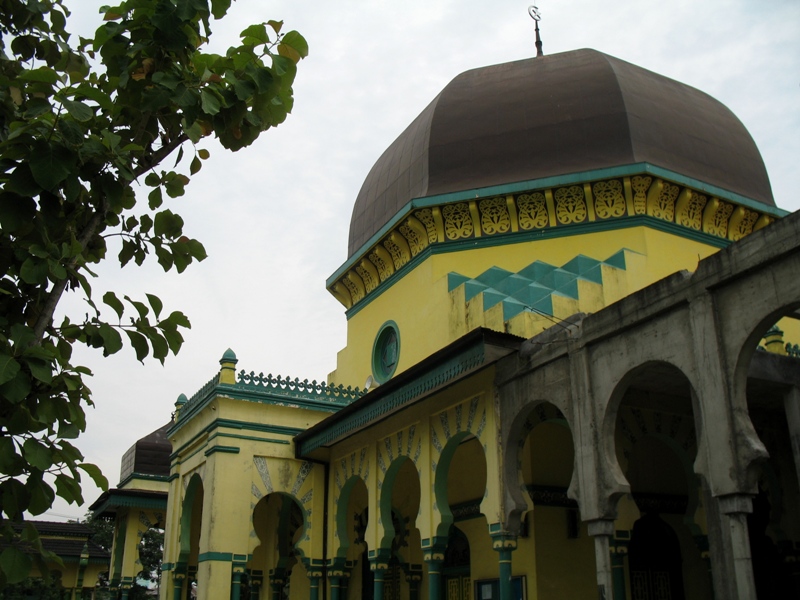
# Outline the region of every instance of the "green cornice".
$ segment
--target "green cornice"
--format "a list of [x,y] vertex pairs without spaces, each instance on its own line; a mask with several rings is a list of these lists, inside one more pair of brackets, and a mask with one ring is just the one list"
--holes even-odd
[[[278,439],[239,436],[217,432],[218,428],[252,431],[282,435],[291,437],[301,433],[305,429],[266,424],[262,424],[228,419],[216,419],[183,444],[169,456],[171,462],[180,456],[187,448],[196,443],[199,438],[208,435],[207,443],[217,436],[254,440],[267,443],[290,444],[289,440]],[[196,451],[203,450],[204,446]]]
[[388,222],[365,243],[337,270],[326,280],[326,287],[330,288],[337,280],[362,259],[366,252],[391,231],[415,209],[424,208],[472,200],[578,184],[590,181],[596,181],[645,174],[671,181],[695,190],[777,218],[788,215],[789,211],[768,205],[724,189],[648,163],[636,163],[630,165],[626,165],[519,182],[412,199]]
[[218,446],[213,446],[204,451],[204,455],[207,457],[215,453],[226,453],[237,454],[240,452],[240,448],[232,446],[228,446],[216,445]]
[[167,492],[146,491],[145,493],[129,491],[113,489],[104,493],[105,498],[98,504],[96,501],[90,508],[94,514],[101,514],[106,511],[113,508],[132,508],[162,510],[166,510],[167,506]]
[[576,224],[567,228],[558,228],[521,232],[511,235],[462,240],[430,245],[398,270],[394,275],[361,301],[345,312],[348,320],[388,290],[428,258],[433,255],[535,241],[624,229],[644,226],[719,248],[724,248],[730,245],[731,241],[699,231],[687,228],[656,218],[644,215],[605,221],[598,221]]
[[134,472],[118,483],[117,488],[122,488],[129,483],[134,480],[157,481],[162,481],[166,482],[170,479],[168,475],[158,475],[143,473]]
[[473,331],[387,382],[359,400],[294,438],[297,457],[305,457],[315,450],[330,445],[360,429],[403,409],[434,391],[453,383],[467,375],[486,367],[500,357],[496,351],[488,352],[489,346],[504,349],[501,353],[517,347],[523,340],[519,337],[480,328]]

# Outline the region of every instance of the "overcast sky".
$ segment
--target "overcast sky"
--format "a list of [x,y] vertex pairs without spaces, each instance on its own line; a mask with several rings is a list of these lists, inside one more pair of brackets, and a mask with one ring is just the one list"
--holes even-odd
[[[236,352],[242,369],[321,380],[335,368],[336,352],[344,346],[346,321],[343,307],[326,292],[325,281],[346,259],[349,218],[361,183],[380,154],[453,77],[468,69],[530,57],[535,54],[533,23],[527,13],[528,1],[420,0],[362,2],[237,0],[226,19],[213,25],[212,45],[219,53],[238,41],[238,33],[250,24],[276,18],[302,33],[310,44],[310,56],[301,63],[295,87],[295,109],[286,122],[246,149],[232,155],[212,141],[202,143],[213,155],[171,209],[185,217],[186,233],[203,241],[210,257],[181,274],[163,274],[157,265],[119,269],[109,262],[93,285],[98,299],[106,289],[142,298],[145,291],[161,296],[166,310],[181,309],[189,315],[193,327],[179,356],[169,358],[164,367],[152,360],[140,365],[130,350],[106,359],[93,351],[76,352],[75,358],[96,372],[90,383],[97,407],[88,410],[87,433],[77,441],[89,461],[99,464],[114,486],[118,481],[121,455],[139,438],[166,423],[180,392],[190,396],[216,373],[219,358],[229,346]],[[800,155],[800,3],[795,0],[674,0],[666,3],[647,0],[539,0],[545,54],[590,47],[699,88],[725,103],[748,127],[765,160],[778,206],[790,210],[800,209],[795,173]],[[73,27],[86,35],[100,24],[96,8],[112,0],[66,0],[74,12]],[[38,518],[59,519],[82,516],[100,492],[86,481],[84,507],[69,506],[59,500],[51,512]],[[62,307],[79,314],[86,310],[72,299]]]

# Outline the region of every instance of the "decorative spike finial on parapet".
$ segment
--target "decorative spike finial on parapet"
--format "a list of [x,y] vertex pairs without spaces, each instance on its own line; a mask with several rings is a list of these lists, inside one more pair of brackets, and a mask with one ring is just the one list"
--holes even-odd
[[221,366],[220,373],[219,383],[224,384],[236,384],[236,379],[235,368],[238,361],[235,354],[229,347],[223,355],[219,362]]
[[532,5],[528,9],[529,14],[535,22],[535,31],[536,39],[535,43],[537,50],[536,57],[543,57],[543,51],[542,49],[543,45],[540,36],[539,26],[539,22],[541,19],[541,14],[538,7]]
[[175,406],[175,410],[173,414],[174,416],[173,421],[177,422],[179,415],[180,411],[184,405],[188,402],[188,400],[185,394],[181,393],[178,397],[174,405]]

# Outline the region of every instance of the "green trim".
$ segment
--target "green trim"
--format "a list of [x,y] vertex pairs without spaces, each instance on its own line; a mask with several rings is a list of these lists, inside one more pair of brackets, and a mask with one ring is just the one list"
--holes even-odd
[[109,496],[105,502],[99,507],[93,510],[93,513],[99,514],[110,508],[120,507],[161,510],[166,510],[167,506],[167,491],[161,492],[146,490],[147,492],[164,494],[164,498],[154,498],[132,497],[123,494],[118,495],[111,491],[108,492]]
[[233,553],[217,552],[207,552],[198,555],[198,563],[210,561],[229,562],[233,562]]
[[581,223],[568,226],[516,233],[512,235],[491,236],[431,244],[397,271],[394,275],[358,303],[345,312],[348,320],[388,290],[421,263],[433,255],[543,240],[645,226],[721,249],[730,246],[731,241],[706,233],[697,231],[647,215],[640,215],[632,217]]
[[356,410],[345,419],[299,442],[295,439],[297,456],[303,456],[321,447],[329,445],[354,431],[404,407],[424,394],[460,377],[466,373],[483,365],[485,358],[485,343],[482,341],[476,345],[465,350],[447,360],[421,377],[410,382],[389,393],[374,404],[368,404]]
[[162,572],[169,571],[173,570],[175,567],[174,563],[162,563],[161,568]]
[[231,446],[221,446],[217,445],[210,448],[205,451],[204,454],[207,457],[215,453],[223,453],[240,454],[240,448]]
[[[399,328],[394,321],[389,320],[380,327],[374,341],[372,351],[372,372],[373,376],[378,383],[384,383],[392,377],[396,370],[399,361],[400,351],[400,335]],[[388,350],[388,344],[392,333],[394,334],[395,344],[393,362],[388,369],[384,364],[383,353]]]
[[134,472],[128,476],[124,479],[119,482],[117,486],[118,488],[122,488],[126,484],[135,479],[139,479],[149,481],[158,481],[169,482],[169,476],[163,475],[158,475]]
[[[216,419],[196,434],[189,440],[182,445],[170,455],[170,463],[177,458],[190,446],[196,443],[203,435],[210,434],[219,428],[223,428],[271,433],[292,437],[304,431],[305,429],[265,424],[267,425],[228,419]],[[290,444],[289,440],[284,441],[278,440],[263,440],[269,442]],[[182,460],[186,460],[190,457],[186,457]],[[194,455],[197,451],[191,454],[190,456]],[[209,436],[209,440],[214,438]]]
[[179,474],[177,473],[172,473],[167,480],[168,482],[172,482],[174,480],[179,478]]
[[252,436],[239,435],[223,433],[216,433],[209,437],[209,441],[217,437],[222,438],[238,439],[245,440],[286,445],[292,443],[288,440],[286,440],[271,438],[263,438]]
[[335,412],[343,406],[347,405],[351,400],[341,400],[334,396],[322,396],[318,399],[298,395],[288,391],[282,394],[280,390],[263,388],[250,384],[217,384],[213,386],[206,386],[181,409],[177,422],[171,426],[167,432],[167,436],[172,436],[216,398],[220,397],[236,400],[244,400],[280,406],[288,406],[321,412]]
[[440,205],[489,197],[537,190],[593,181],[644,174],[648,174],[671,181],[744,206],[753,210],[775,217],[783,217],[791,213],[724,189],[648,163],[636,163],[634,164],[524,181],[515,183],[465,190],[443,194],[412,199],[397,212],[394,217],[368,240],[337,270],[326,280],[326,287],[330,287],[335,282],[363,258],[363,254],[378,242],[413,210]]

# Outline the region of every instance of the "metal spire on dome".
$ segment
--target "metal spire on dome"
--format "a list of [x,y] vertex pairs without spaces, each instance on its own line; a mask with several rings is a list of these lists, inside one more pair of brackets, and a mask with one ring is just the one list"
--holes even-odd
[[542,42],[540,36],[539,26],[539,22],[541,19],[541,14],[537,6],[531,5],[528,9],[529,14],[535,22],[535,28],[536,40],[535,44],[537,49],[536,57],[543,57]]

